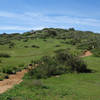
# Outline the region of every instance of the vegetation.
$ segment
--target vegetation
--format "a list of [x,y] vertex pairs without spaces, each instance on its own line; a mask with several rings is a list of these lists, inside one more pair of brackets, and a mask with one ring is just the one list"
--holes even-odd
[[74,56],[67,51],[69,50],[58,50],[60,51],[56,52],[56,55],[52,57],[46,56],[45,56],[40,59],[41,60],[35,61],[34,65],[35,67],[36,63],[37,65],[35,68],[33,67],[29,72],[29,75],[32,77],[34,77],[38,79],[42,78],[46,78],[51,76],[60,75],[66,73],[70,73],[75,72],[79,73],[88,72],[89,70],[87,68],[86,64],[78,57]]
[[9,57],[11,56],[8,54],[4,53],[0,53],[0,57],[10,58]]
[[94,55],[94,56],[99,57],[100,57],[100,49],[93,49],[92,51]]
[[[32,31],[26,32],[22,34],[16,33],[8,34],[6,33],[0,34],[0,78],[1,82],[4,78],[8,78],[9,73],[10,74],[14,74],[18,71],[19,71],[28,67],[28,65],[32,65],[36,67],[34,68],[33,66],[25,76],[23,80],[24,80],[21,84],[17,85],[13,88],[5,93],[0,95],[0,100],[34,100],[47,100],[67,100],[65,99],[72,100],[98,100],[100,97],[99,92],[100,94],[99,82],[100,84],[100,78],[99,80],[100,72],[100,40],[100,34],[91,32],[89,31],[82,31],[76,30],[73,28],[68,29],[52,28],[46,28],[42,30]],[[90,50],[93,54],[93,56],[81,58],[80,57],[83,53],[83,52],[87,50]],[[93,73],[89,73],[87,72],[92,72]]]

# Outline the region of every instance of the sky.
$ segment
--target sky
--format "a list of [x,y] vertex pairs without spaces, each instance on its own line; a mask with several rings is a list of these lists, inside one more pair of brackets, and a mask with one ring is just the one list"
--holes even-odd
[[37,30],[45,28],[62,28],[66,29],[74,27],[76,30],[90,31],[96,32],[100,32],[100,0],[0,0],[0,33],[12,33],[23,32],[31,30]]

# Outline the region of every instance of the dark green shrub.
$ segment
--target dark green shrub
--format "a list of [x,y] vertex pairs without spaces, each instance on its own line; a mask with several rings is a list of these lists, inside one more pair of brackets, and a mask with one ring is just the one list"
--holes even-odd
[[2,60],[0,60],[0,63],[2,63]]
[[99,57],[100,57],[100,49],[93,49],[92,52],[94,56]]
[[15,45],[16,44],[12,42],[9,44],[9,48],[13,48]]
[[28,48],[28,46],[25,46],[23,47]]
[[19,71],[23,70],[21,69],[26,69],[27,68],[27,64],[26,66],[23,62],[22,64],[19,64],[16,70]]
[[60,45],[56,45],[55,47],[60,47]]
[[41,59],[36,62],[35,62],[38,66],[34,68],[29,71],[29,75],[34,78],[38,78],[37,79],[50,77],[56,75],[60,75],[62,74],[72,72],[70,73],[74,72],[81,73],[85,72],[89,72],[88,68],[87,70],[87,65],[79,58],[75,56],[74,56],[65,50],[59,50],[54,57],[50,57],[46,56],[41,58]]
[[0,53],[0,57],[9,58],[11,56],[8,54],[4,53]]
[[67,50],[58,50],[60,51],[56,52],[56,58],[59,62],[59,63],[67,65],[65,66],[70,66],[70,71],[72,72],[76,71],[77,72],[87,72],[87,66],[84,61],[79,58],[80,57],[75,56],[72,54]]
[[32,45],[32,48],[40,48],[40,47],[36,45]]
[[4,79],[8,79],[10,77],[8,75],[4,73],[0,73],[0,81],[2,81]]
[[33,64],[34,62],[32,59],[30,63]]
[[42,40],[46,42],[47,40],[46,39]]
[[[39,61],[37,61],[38,66],[37,67],[32,69],[32,70],[29,71],[29,75],[33,77],[38,79],[42,78],[46,78],[54,75],[58,75],[63,73],[64,72],[62,67],[57,66],[57,64],[54,58],[53,60],[51,57],[46,57],[48,56],[44,57]],[[64,68],[64,70],[65,70],[65,69]]]
[[16,74],[16,73],[18,69],[17,67],[10,66],[6,66],[2,68],[2,72],[8,74]]
[[5,79],[8,79],[10,77],[7,75],[5,75]]
[[28,39],[24,39],[26,40],[23,40],[23,42],[28,42]]

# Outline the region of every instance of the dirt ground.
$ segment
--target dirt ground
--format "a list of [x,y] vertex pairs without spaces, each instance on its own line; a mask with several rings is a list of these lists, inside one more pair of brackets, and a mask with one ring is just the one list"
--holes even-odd
[[9,79],[6,79],[2,81],[0,81],[0,94],[3,93],[14,86],[15,85],[21,83],[23,80],[22,79],[24,75],[27,71],[28,70],[22,70],[21,72],[17,72],[17,73],[13,75],[9,75]]
[[85,51],[81,57],[91,56],[93,54],[89,51]]

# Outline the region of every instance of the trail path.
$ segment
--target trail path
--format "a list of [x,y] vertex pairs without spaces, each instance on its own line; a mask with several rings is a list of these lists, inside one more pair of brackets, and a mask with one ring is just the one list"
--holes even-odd
[[[23,80],[22,79],[24,75],[24,74],[28,72],[28,70],[22,70],[21,72],[17,72],[17,73],[13,75],[9,75],[9,79],[6,79],[2,81],[0,81],[0,94],[4,93],[5,92],[9,89],[10,89],[15,85],[21,83]],[[89,51],[88,51],[84,52],[84,53],[81,57],[91,56],[93,54]]]
[[23,80],[22,79],[25,73],[27,73],[27,70],[22,70],[21,72],[17,72],[17,73],[13,75],[9,75],[9,79],[6,79],[2,81],[0,81],[0,94],[4,93],[5,92],[9,89],[13,87],[13,86],[22,82]]
[[89,51],[85,51],[87,52],[84,52],[82,56],[79,57],[84,57],[91,56],[93,54]]

